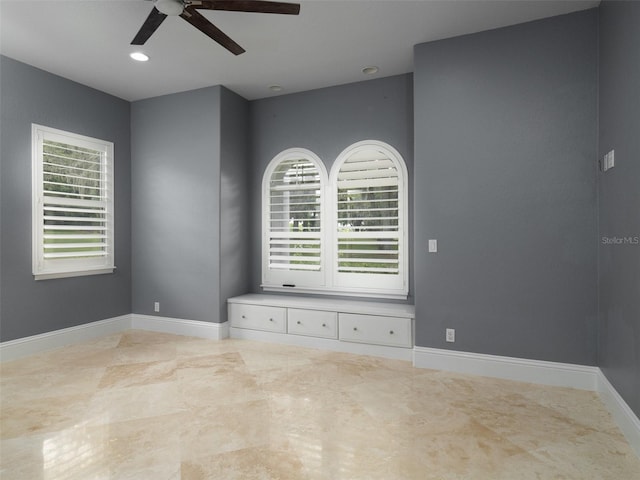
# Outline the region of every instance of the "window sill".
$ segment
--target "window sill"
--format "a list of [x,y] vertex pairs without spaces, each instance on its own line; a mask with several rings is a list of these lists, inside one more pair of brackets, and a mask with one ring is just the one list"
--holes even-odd
[[285,292],[294,295],[301,294],[325,295],[370,298],[401,300],[407,300],[408,296],[407,292],[392,293],[388,291],[377,291],[371,290],[363,291],[352,289],[340,288],[342,289],[336,289],[304,287],[285,287],[277,285],[268,285],[262,284],[261,287],[264,292]]
[[44,273],[34,274],[34,278],[36,281],[54,279],[74,277],[95,275],[104,274],[109,274],[114,273],[115,267],[111,267],[107,268],[95,269],[88,270],[74,271],[64,272]]

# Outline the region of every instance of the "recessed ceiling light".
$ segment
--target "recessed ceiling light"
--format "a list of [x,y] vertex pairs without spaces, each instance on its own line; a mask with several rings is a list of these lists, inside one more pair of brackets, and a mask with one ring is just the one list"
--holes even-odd
[[137,61],[144,62],[149,60],[149,57],[145,54],[141,52],[134,52],[130,53],[130,55],[131,58]]
[[369,66],[362,69],[362,73],[367,75],[371,75],[376,74],[379,70],[380,69],[376,66]]
[[274,92],[279,92],[283,90],[283,87],[279,85],[272,85],[268,87],[269,89],[270,90]]

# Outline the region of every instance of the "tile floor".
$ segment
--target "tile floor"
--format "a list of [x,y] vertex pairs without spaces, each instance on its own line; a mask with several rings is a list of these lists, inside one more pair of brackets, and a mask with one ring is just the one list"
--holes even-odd
[[547,480],[639,480],[640,464],[595,393],[412,368],[407,362],[239,340],[214,341],[141,331],[130,331],[1,365],[1,409],[0,478],[8,480],[94,480],[296,479]]

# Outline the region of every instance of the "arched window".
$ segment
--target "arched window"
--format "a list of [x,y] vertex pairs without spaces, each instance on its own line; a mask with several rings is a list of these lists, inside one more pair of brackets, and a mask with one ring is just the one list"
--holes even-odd
[[332,191],[332,200],[331,204],[333,237],[332,242],[332,261],[333,287],[347,291],[373,294],[405,296],[408,292],[408,204],[407,171],[403,159],[393,147],[378,141],[370,140],[357,143],[344,150],[333,165],[330,180]]
[[408,182],[406,166],[400,154],[390,145],[373,140],[356,143],[344,150],[336,160],[329,178],[321,159],[306,149],[289,149],[276,156],[267,167],[263,179],[262,288],[268,290],[389,298],[406,298],[408,293]]
[[292,288],[299,287],[318,287],[325,285],[324,248],[325,225],[323,204],[327,174],[324,166],[318,157],[309,150],[301,149],[289,149],[276,156],[267,167],[263,180],[263,270],[262,281],[264,286]]

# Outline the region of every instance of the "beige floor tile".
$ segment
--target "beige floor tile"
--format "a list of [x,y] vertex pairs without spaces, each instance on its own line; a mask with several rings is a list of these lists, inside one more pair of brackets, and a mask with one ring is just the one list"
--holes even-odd
[[183,462],[181,470],[182,480],[211,480],[215,479],[236,480],[290,480],[306,478],[303,474],[303,466],[295,454],[289,451],[258,447],[241,449],[228,453],[201,457],[197,459]]
[[214,341],[168,334],[133,330],[0,365],[0,478],[23,480],[173,480],[226,479],[377,480],[640,480],[640,463],[595,393],[414,368],[407,362],[241,340]]
[[83,419],[91,400],[91,394],[86,393],[75,395],[37,398],[14,404],[2,401],[0,415],[0,431],[1,439],[12,438],[38,433],[58,431],[73,425],[77,423],[79,419]]
[[122,388],[106,389],[98,390],[91,399],[82,420],[87,421],[92,425],[98,425],[180,413],[185,410],[181,397],[179,385],[175,382],[166,382],[147,384]]
[[117,388],[146,385],[156,383],[164,383],[176,380],[176,360],[170,361],[161,361],[115,365],[107,367],[98,385],[99,389]]

